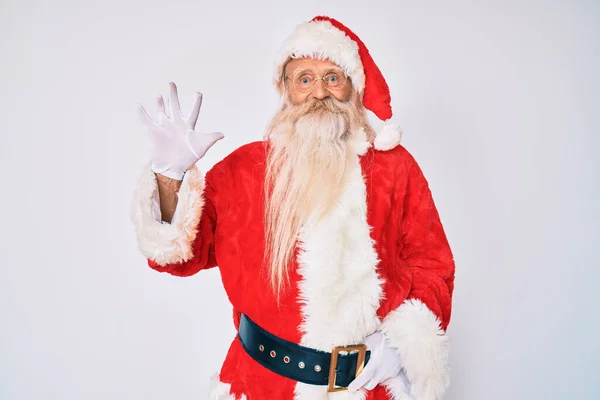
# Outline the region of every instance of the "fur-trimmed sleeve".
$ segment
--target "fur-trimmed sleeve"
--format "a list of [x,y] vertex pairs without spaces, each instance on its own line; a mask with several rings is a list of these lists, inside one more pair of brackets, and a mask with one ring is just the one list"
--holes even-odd
[[448,348],[449,342],[446,330],[450,321],[455,268],[454,259],[427,181],[415,160],[410,156],[407,185],[404,199],[399,241],[400,243],[399,264],[408,267],[411,284],[407,298],[383,318],[382,330],[400,353],[406,374],[411,383],[411,395],[417,400],[437,400],[441,399],[449,384]]
[[148,265],[155,270],[178,276],[190,276],[202,270],[216,266],[214,246],[214,233],[216,228],[217,216],[215,204],[217,193],[211,181],[212,170],[207,173],[206,180],[196,165],[185,173],[179,192],[177,207],[171,223],[162,222],[157,214],[158,185],[155,175],[148,164],[144,170],[136,186],[131,207],[131,214],[140,251],[147,259]]

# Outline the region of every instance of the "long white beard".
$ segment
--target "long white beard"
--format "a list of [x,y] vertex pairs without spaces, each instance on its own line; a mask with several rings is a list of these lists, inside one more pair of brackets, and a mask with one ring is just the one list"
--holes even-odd
[[269,269],[272,286],[278,295],[288,279],[289,265],[295,248],[297,235],[301,227],[309,218],[318,220],[335,205],[343,189],[348,170],[356,154],[353,147],[354,135],[361,130],[368,127],[364,110],[356,98],[344,103],[331,98],[320,100],[311,98],[299,105],[286,104],[274,117],[270,129],[270,146],[267,161],[265,188],[265,236],[266,242],[265,261]]

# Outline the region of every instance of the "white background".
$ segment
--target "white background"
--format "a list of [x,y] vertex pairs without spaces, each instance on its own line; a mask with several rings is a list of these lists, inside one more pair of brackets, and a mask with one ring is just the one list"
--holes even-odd
[[600,6],[597,1],[312,1],[292,2],[107,0],[102,2],[13,0],[1,2],[0,31],[1,77],[0,102],[0,237],[0,400],[159,399],[204,399],[209,377],[218,370],[234,333],[230,306],[223,291],[217,268],[183,280],[150,270],[138,250],[128,210],[134,184],[149,156],[149,139],[134,110],[138,101],[154,113],[154,95],[167,92],[169,80],[178,83],[184,111],[189,110],[196,88],[205,94],[199,126],[204,131],[220,130],[227,136],[200,162],[205,170],[238,146],[260,138],[279,101],[270,79],[277,49],[297,24],[321,13],[338,18],[361,37],[389,82],[396,122],[404,128],[404,144],[418,160],[429,180],[458,265],[451,327],[453,381],[447,400],[545,399],[600,399],[599,191],[600,105]]

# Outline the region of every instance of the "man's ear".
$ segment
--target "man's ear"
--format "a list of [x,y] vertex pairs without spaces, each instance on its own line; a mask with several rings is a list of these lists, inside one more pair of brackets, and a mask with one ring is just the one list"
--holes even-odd
[[280,96],[289,96],[289,93],[287,93],[286,86],[286,72],[288,64],[292,61],[292,57],[288,57],[286,61],[284,62],[282,66],[280,75],[277,77],[277,81],[275,84],[277,90]]
[[286,85],[285,80],[282,76],[277,83],[276,81],[276,88],[280,96],[283,96],[285,92],[287,96],[285,85]]
[[291,103],[291,96],[288,85],[286,83],[283,79],[276,83],[277,90],[279,94],[281,104],[283,105],[287,103]]

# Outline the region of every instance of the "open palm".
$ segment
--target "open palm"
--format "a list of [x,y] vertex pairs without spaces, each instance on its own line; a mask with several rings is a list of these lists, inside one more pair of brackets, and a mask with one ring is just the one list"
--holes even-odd
[[202,102],[202,94],[198,92],[190,114],[186,117],[182,116],[176,85],[170,81],[169,114],[166,113],[164,101],[162,95],[157,97],[158,113],[156,121],[151,119],[143,106],[139,106],[138,112],[142,121],[148,128],[151,135],[152,147],[152,153],[151,158],[153,171],[174,179],[181,180],[185,172],[207,153],[209,148],[225,136],[220,132],[200,133],[195,130]]

